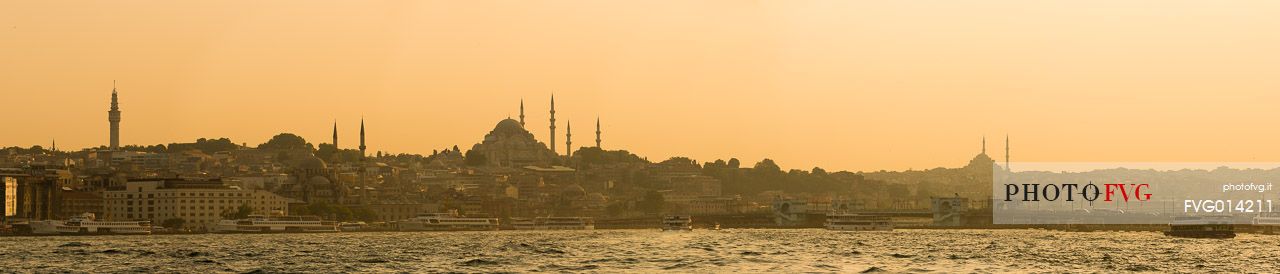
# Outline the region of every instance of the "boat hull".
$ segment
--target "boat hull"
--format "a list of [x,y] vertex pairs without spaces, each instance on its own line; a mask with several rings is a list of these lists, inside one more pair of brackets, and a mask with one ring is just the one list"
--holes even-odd
[[312,228],[290,227],[281,228],[261,227],[241,227],[239,228],[218,228],[213,231],[214,233],[235,234],[257,234],[280,233],[324,233],[341,232],[336,227],[332,228]]
[[825,228],[829,230],[838,231],[893,231],[894,227],[890,225],[826,225]]
[[662,231],[691,231],[693,230],[692,226],[665,226],[667,227],[662,227]]
[[417,223],[402,223],[398,226],[398,230],[403,231],[491,231],[498,230],[497,225],[483,225],[485,226],[477,225],[432,225]]
[[1232,238],[1236,237],[1236,233],[1233,231],[1165,231],[1164,235],[1173,237],[1194,238],[1210,238],[1219,239]]

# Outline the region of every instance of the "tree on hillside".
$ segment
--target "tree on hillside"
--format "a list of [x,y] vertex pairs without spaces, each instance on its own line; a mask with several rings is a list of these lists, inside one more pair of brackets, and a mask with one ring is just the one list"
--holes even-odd
[[760,174],[781,174],[782,172],[780,167],[771,159],[766,158],[754,165],[754,171]]
[[652,214],[661,213],[665,205],[665,200],[661,193],[651,190],[645,194],[643,200],[637,202],[637,207],[643,211],[643,212]]
[[245,219],[254,212],[253,208],[247,204],[241,204],[239,207],[233,210],[229,209],[222,214],[224,219]]
[[479,166],[483,165],[487,163],[487,157],[482,153],[476,150],[468,150],[465,155],[465,164],[468,166]]
[[812,175],[821,176],[826,176],[827,174],[826,170],[819,167],[814,167],[811,172]]
[[339,151],[335,145],[326,143],[318,144],[318,147],[315,153],[315,156],[323,160],[328,161],[332,160],[334,155],[338,153]]
[[278,149],[282,150],[303,149],[314,149],[312,144],[307,143],[305,139],[297,135],[289,133],[282,133],[273,137],[267,142],[259,145],[258,149]]
[[168,151],[173,152],[180,152],[192,150],[198,150],[207,154],[213,154],[219,152],[233,150],[240,147],[227,138],[210,139],[200,138],[193,143],[172,143],[168,145]]

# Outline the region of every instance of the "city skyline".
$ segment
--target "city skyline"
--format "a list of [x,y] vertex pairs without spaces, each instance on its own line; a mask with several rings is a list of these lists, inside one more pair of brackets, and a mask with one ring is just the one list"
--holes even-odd
[[[472,145],[500,119],[516,116],[519,99],[528,100],[528,128],[539,140],[548,141],[546,98],[557,94],[557,121],[603,119],[608,149],[625,149],[653,160],[682,155],[701,161],[734,158],[751,163],[767,157],[788,168],[822,167],[835,170],[898,170],[956,166],[974,155],[979,136],[1013,135],[1020,161],[1280,161],[1279,130],[1264,126],[1276,117],[1268,103],[1280,99],[1272,68],[1280,63],[1269,50],[1280,45],[1278,34],[1250,30],[1280,24],[1256,6],[1201,3],[1146,4],[991,1],[1001,8],[950,2],[924,8],[903,3],[853,3],[818,5],[785,2],[619,3],[568,2],[552,4],[418,3],[366,5],[319,2],[299,6],[287,3],[83,3],[71,6],[42,3],[9,3],[0,12],[0,38],[17,42],[1,45],[0,89],[15,103],[7,111],[26,115],[10,123],[17,130],[0,140],[2,146],[48,145],[56,138],[63,150],[106,145],[102,115],[112,80],[119,80],[122,144],[150,145],[223,137],[253,145],[286,131],[319,143],[331,134],[330,122],[351,126],[362,116],[370,122],[370,151],[428,154],[435,148]],[[355,136],[355,127],[340,127],[343,136]],[[654,9],[677,15],[646,17]]]
[[[56,138],[51,140],[51,147],[45,148],[54,151],[69,152],[73,151],[102,149],[109,150],[119,150],[123,147],[132,146],[146,147],[152,145],[164,145],[188,142],[186,141],[175,141],[166,143],[150,144],[120,144],[120,124],[122,120],[117,89],[113,80],[113,85],[108,113],[109,131],[107,144],[70,150],[58,150]],[[555,151],[555,119],[554,94],[550,100],[548,142],[540,141],[548,151],[559,156],[571,157],[575,149],[580,149],[590,146],[572,146],[570,121],[565,121],[564,139],[565,143],[565,150],[563,154]],[[342,147],[339,142],[340,130],[336,119],[333,123],[331,140],[327,143],[308,139],[308,143],[317,148],[322,144],[328,144],[340,150],[357,150],[365,156],[369,156],[366,144],[365,120],[362,115],[359,126],[359,145],[352,148]],[[602,148],[602,129],[599,116],[597,117],[595,128],[595,148]],[[524,99],[519,101],[519,125],[526,130],[530,130],[526,127]],[[1006,134],[1004,148],[1004,166],[1008,168],[1010,147],[1008,134]],[[425,153],[387,151],[379,150],[372,153],[407,154],[430,155]],[[985,134],[982,138],[980,155],[987,155]],[[231,142],[250,148],[258,146],[243,142],[235,143],[236,139]],[[291,132],[281,132],[276,134],[295,134]],[[736,159],[736,157],[730,157],[716,160]],[[670,157],[689,157],[687,156],[675,155]],[[211,138],[227,138],[225,137],[207,137]],[[644,154],[638,156],[647,158]],[[12,146],[0,146],[1,147],[14,147]],[[506,120],[512,120],[509,116]],[[655,159],[655,162],[663,160]],[[820,165],[814,168],[822,168]],[[448,146],[442,147],[447,150]],[[434,150],[432,154],[438,151]]]

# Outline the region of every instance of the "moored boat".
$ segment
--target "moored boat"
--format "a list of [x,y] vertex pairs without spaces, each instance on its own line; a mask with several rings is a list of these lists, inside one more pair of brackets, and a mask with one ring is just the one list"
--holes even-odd
[[221,220],[218,224],[214,226],[213,232],[222,233],[271,233],[294,232],[338,232],[339,228],[338,223],[333,221],[323,221],[320,217],[314,216],[278,216],[250,215],[247,219]]
[[398,230],[403,231],[476,231],[497,230],[499,223],[497,218],[478,218],[464,217],[452,212],[450,213],[428,213],[420,214],[416,217],[398,222],[396,226]]
[[78,216],[70,218],[65,221],[50,220],[48,221],[32,222],[32,231],[36,234],[49,234],[50,227],[58,234],[150,234],[152,231],[152,226],[150,221],[107,221],[97,220],[94,214],[90,213],[84,213]]
[[692,220],[690,216],[678,215],[670,215],[664,217],[662,221],[662,231],[690,231],[693,229],[692,224]]
[[369,227],[368,224],[364,222],[343,222],[339,224],[339,230],[345,232],[367,231]]
[[1252,219],[1252,224],[1255,232],[1263,234],[1275,234],[1280,233],[1280,215],[1273,214],[1269,214],[1261,215],[1257,216]]
[[845,213],[831,213],[827,215],[824,227],[829,230],[846,231],[891,231],[895,228],[888,217]]
[[516,230],[537,230],[536,224],[534,219],[530,218],[511,218],[510,221],[511,229]]
[[1168,236],[1194,238],[1234,238],[1236,235],[1230,216],[1189,216],[1185,217],[1175,217],[1168,230],[1163,233]]
[[589,217],[539,217],[534,219],[535,228],[539,230],[594,230],[594,219]]

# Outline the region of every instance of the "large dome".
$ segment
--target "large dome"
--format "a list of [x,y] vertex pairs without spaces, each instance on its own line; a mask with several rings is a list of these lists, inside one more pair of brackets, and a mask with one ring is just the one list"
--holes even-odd
[[490,134],[494,134],[503,136],[507,136],[519,134],[529,134],[520,123],[519,121],[512,119],[508,118],[503,120],[498,123]]
[[306,170],[323,170],[327,167],[323,160],[313,155],[313,156],[306,157],[298,162],[297,167]]
[[316,176],[309,179],[307,183],[313,185],[327,185],[331,184],[331,181],[324,177],[320,176]]

